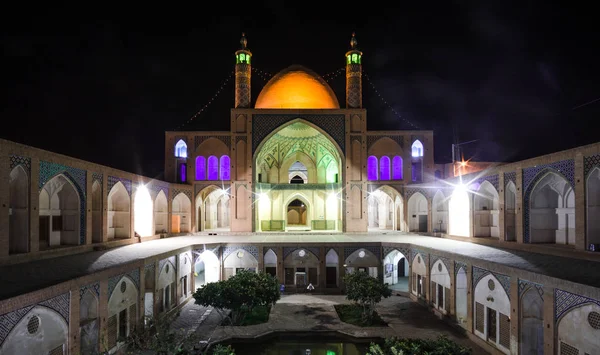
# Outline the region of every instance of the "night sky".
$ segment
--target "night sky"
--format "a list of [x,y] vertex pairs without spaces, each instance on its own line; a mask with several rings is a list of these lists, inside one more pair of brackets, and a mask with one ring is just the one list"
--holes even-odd
[[[367,2],[352,13],[350,3],[340,6],[338,13],[322,11],[317,3],[296,2],[302,9],[276,2],[257,8],[258,2],[245,2],[243,8],[228,2],[223,9],[200,10],[183,8],[131,11],[112,10],[119,19],[103,19],[91,9],[76,15],[77,9],[5,12],[2,24],[3,70],[2,138],[160,179],[164,157],[164,131],[178,129],[228,130],[230,109],[234,103],[233,78],[213,97],[234,69],[234,53],[239,47],[240,34],[245,31],[253,58],[253,100],[266,82],[261,72],[273,74],[293,64],[301,64],[323,75],[342,69],[351,34],[355,30],[364,61],[363,104],[367,111],[369,129],[434,129],[436,162],[449,163],[452,142],[479,141],[464,145],[465,157],[481,161],[514,161],[600,141],[597,128],[593,129],[600,119],[600,39],[596,14],[590,7],[570,8],[545,2],[476,1],[400,3],[398,8],[368,8]],[[344,107],[344,73],[329,79]],[[213,98],[209,106],[190,123],[182,125]]]

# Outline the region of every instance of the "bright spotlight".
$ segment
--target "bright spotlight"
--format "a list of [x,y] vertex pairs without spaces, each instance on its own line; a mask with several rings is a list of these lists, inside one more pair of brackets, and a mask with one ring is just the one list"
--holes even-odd
[[470,201],[466,186],[461,183],[455,187],[454,191],[450,199],[448,208],[449,212],[449,235],[468,237],[470,236]]
[[145,185],[140,185],[137,189],[134,202],[134,231],[142,237],[152,236],[153,232],[153,203],[149,193]]

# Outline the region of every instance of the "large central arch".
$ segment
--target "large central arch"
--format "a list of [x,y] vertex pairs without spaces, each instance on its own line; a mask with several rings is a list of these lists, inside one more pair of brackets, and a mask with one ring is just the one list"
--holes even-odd
[[[253,157],[253,170],[254,190],[253,198],[255,231],[285,231],[288,220],[288,206],[295,196],[301,196],[300,200],[306,204],[307,208],[306,228],[312,230],[341,231],[341,214],[342,210],[341,189],[343,180],[342,173],[344,164],[342,151],[336,141],[319,127],[303,119],[299,118],[290,121],[279,127],[266,137],[258,146]],[[297,172],[291,167],[302,166],[302,176],[294,180],[290,178],[292,169],[295,177]],[[303,183],[297,183],[301,177]]]

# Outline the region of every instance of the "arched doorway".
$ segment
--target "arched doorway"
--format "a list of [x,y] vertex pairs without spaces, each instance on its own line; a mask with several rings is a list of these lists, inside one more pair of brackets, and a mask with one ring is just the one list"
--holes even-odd
[[263,258],[264,265],[265,269],[265,273],[269,274],[274,277],[277,277],[277,256],[273,250],[272,249],[268,249],[265,254]]
[[467,328],[468,310],[468,283],[466,270],[461,266],[458,270],[456,276],[456,319],[458,324],[463,327]]
[[418,232],[423,233],[427,232],[428,228],[428,203],[426,198],[422,193],[417,192],[410,197],[408,201],[409,227],[409,232]]
[[126,188],[121,182],[117,182],[111,189],[108,196],[108,214],[107,218],[108,222],[108,239],[123,238],[130,238],[130,198]]
[[304,291],[310,282],[315,288],[319,288],[320,272],[320,261],[317,255],[309,250],[300,248],[289,253],[283,260],[284,272],[284,283],[286,286],[286,291],[291,290]]
[[325,279],[327,288],[334,288],[338,287],[339,263],[339,257],[336,251],[332,248],[327,252],[326,257],[326,272]]
[[203,189],[196,197],[197,215],[197,220],[198,230],[207,231],[226,231],[230,230],[230,196],[226,189],[225,189],[212,185]]
[[520,327],[520,339],[519,339],[521,354],[536,354],[541,355],[544,353],[543,328],[543,300],[537,288],[542,286],[531,285],[525,291],[521,297],[520,308],[520,316],[521,320]]
[[288,170],[289,182],[291,184],[304,184],[308,183],[308,170],[306,166],[300,161],[296,161],[296,162],[292,164]]
[[155,199],[154,206],[154,224],[155,234],[163,234],[167,233],[168,227],[168,204],[166,196],[163,190],[160,190],[157,195]]
[[450,275],[445,263],[438,259],[432,266],[430,270],[431,290],[431,298],[434,308],[443,314],[450,314],[450,303],[451,281]]
[[479,187],[478,191],[474,195],[474,237],[499,237],[499,198],[498,193],[493,185],[487,181],[484,181]]
[[82,354],[95,354],[98,349],[99,332],[98,311],[98,301],[96,296],[88,289],[80,299],[80,315],[79,326],[80,350]]
[[46,183],[40,192],[39,199],[39,227],[40,249],[50,246],[69,245],[78,245],[80,240],[80,196],[72,181],[63,174],[58,174]]
[[399,199],[399,193],[391,187],[387,186],[382,186],[368,194],[368,225],[369,231],[392,230],[396,230],[399,223],[397,217],[396,204]]
[[171,224],[172,233],[187,233],[191,231],[191,202],[188,196],[182,192],[173,198],[172,205],[172,226]]
[[381,264],[380,259],[372,252],[363,248],[361,248],[356,250],[346,257],[344,264],[347,273],[356,272],[356,271],[363,272],[367,272],[371,276],[377,278],[379,274],[378,270]]
[[134,231],[138,237],[146,237],[154,235],[153,206],[153,202],[149,192],[145,185],[139,185],[136,190],[133,201],[134,201]]
[[287,204],[286,211],[286,228],[288,231],[292,230],[296,231],[301,230],[310,230],[308,214],[308,207],[303,200],[298,198],[294,198]]
[[444,193],[439,189],[435,194],[432,203],[432,218],[433,228],[440,233],[447,233],[448,221],[448,199],[444,195]]
[[106,341],[109,350],[121,344],[120,340],[124,339],[128,336],[135,330],[137,323],[137,309],[138,291],[136,285],[129,277],[125,276],[119,280],[109,297],[108,306],[107,335]]
[[9,178],[9,254],[26,253],[29,251],[29,202],[30,198],[29,193],[29,179],[27,173],[21,165],[17,165],[10,173]]
[[492,344],[504,353],[509,354],[510,350],[510,301],[506,292],[502,285],[495,276],[491,274],[487,274],[478,281],[474,289],[474,313],[474,333],[483,340]]
[[224,266],[224,279],[226,280],[243,270],[254,272],[258,272],[258,261],[252,254],[247,251],[243,249],[237,249],[228,255],[223,262]]
[[525,208],[530,208],[529,214],[530,218],[529,225],[529,243],[538,243],[575,244],[575,222],[574,191],[570,184],[565,178],[558,174],[553,172],[548,172],[541,178],[533,188],[530,195],[530,204]]
[[219,281],[220,277],[220,263],[218,258],[211,250],[206,250],[198,254],[194,267],[195,285],[196,289],[197,288],[201,287],[207,283]]
[[587,228],[586,232],[587,238],[586,248],[591,250],[598,251],[600,250],[600,167],[595,167],[588,176],[586,182],[586,204]]
[[412,293],[418,297],[424,299],[426,298],[427,280],[427,271],[426,262],[420,254],[416,254],[413,258],[412,263]]
[[409,290],[408,283],[409,269],[408,260],[404,254],[397,250],[393,250],[384,257],[384,275],[383,282],[389,284],[391,289],[399,291],[408,292]]

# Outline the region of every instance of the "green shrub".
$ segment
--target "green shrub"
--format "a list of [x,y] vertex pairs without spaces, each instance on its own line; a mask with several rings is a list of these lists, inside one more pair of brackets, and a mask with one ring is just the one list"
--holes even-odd
[[448,338],[444,335],[440,335],[438,339],[434,340],[406,338],[387,338],[382,347],[378,344],[372,343],[366,355],[469,355],[472,353],[471,349],[458,344]]

